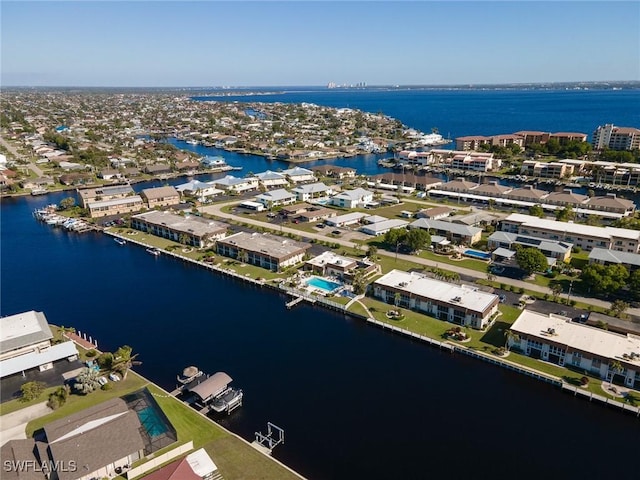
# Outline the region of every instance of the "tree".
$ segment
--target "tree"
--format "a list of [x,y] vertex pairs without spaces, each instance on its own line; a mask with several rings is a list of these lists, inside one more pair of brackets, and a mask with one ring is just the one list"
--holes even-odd
[[24,383],[21,387],[21,396],[20,400],[23,402],[29,402],[38,398],[42,394],[47,385],[42,382],[34,381],[30,382]]
[[505,345],[507,351],[510,351],[510,343],[516,343],[520,341],[520,336],[515,333],[508,329],[506,329],[504,335],[506,340]]
[[623,317],[624,313],[629,307],[629,303],[619,299],[618,299],[613,302],[612,301],[611,310],[616,317]]
[[611,373],[610,386],[613,386],[613,380],[616,374],[623,372],[623,368],[621,364],[618,360],[613,360],[609,365],[609,369]]
[[562,285],[559,283],[555,283],[549,287],[552,293],[554,300],[555,301],[556,301],[561,293],[562,293],[563,289]]
[[622,289],[627,283],[629,277],[629,273],[625,266],[621,264],[604,265],[598,264],[591,264],[584,267],[580,278],[584,286],[591,292],[598,294],[612,294]]
[[59,205],[62,210],[66,210],[72,208],[76,205],[76,200],[72,197],[66,197],[60,201]]
[[179,236],[179,243],[186,246],[189,240],[189,236],[187,234],[183,233],[182,232]]
[[535,272],[543,272],[548,266],[546,257],[544,255],[541,251],[535,248],[518,248],[516,254],[516,262],[520,268],[530,275]]
[[536,216],[540,218],[544,218],[544,211],[541,205],[537,204],[532,206],[529,209],[529,214],[532,216]]
[[377,258],[377,252],[378,250],[376,246],[372,245],[368,246],[367,255],[372,261],[375,261]]
[[98,378],[100,375],[99,371],[90,368],[86,368],[76,377],[75,382],[73,386],[74,390],[75,390],[82,394],[87,394],[91,392],[100,388],[100,383],[98,382]]
[[117,351],[114,354],[114,362],[113,369],[122,375],[122,378],[125,379],[128,371],[132,366],[141,364],[141,362],[135,360],[139,354],[132,354],[132,347],[125,345],[117,349]]
[[413,252],[421,250],[428,246],[431,242],[431,238],[430,234],[426,230],[419,228],[414,228],[409,230],[406,234],[404,242],[409,248]]
[[360,295],[365,293],[366,289],[366,284],[362,270],[357,270],[354,275],[352,282],[353,287],[353,291],[356,295]]
[[559,221],[565,222],[571,220],[575,218],[575,213],[573,209],[570,205],[566,205],[566,206],[556,212],[556,220]]

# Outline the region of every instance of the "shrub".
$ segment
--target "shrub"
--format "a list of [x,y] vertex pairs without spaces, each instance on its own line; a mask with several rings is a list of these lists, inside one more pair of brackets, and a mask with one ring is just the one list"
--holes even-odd
[[550,296],[548,293],[546,293],[543,295],[543,299],[546,301],[549,300]]
[[522,294],[526,291],[525,290],[523,287],[520,287],[518,290],[519,293]]
[[96,359],[98,365],[103,369],[111,369],[111,367],[113,363],[113,354],[109,352],[105,352],[98,356],[97,361]]
[[100,390],[106,391],[111,389],[112,387],[110,383],[106,383],[100,387],[102,389]]
[[589,382],[589,378],[585,376],[583,376],[580,380],[580,382],[582,386],[586,386]]
[[95,349],[91,349],[86,353],[86,357],[91,358],[95,357],[97,355],[97,351]]
[[21,396],[20,400],[24,402],[28,402],[37,399],[42,393],[47,386],[42,382],[32,381],[26,383],[21,386]]

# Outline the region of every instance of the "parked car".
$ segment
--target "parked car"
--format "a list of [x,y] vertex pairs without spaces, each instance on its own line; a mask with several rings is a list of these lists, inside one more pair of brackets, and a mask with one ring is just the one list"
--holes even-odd
[[325,224],[319,223],[321,224],[317,224],[316,227],[319,228],[325,228]]
[[500,294],[499,297],[500,304],[501,303],[505,303],[506,300],[506,296],[504,294]]
[[331,232],[332,234],[336,235],[340,235],[342,232],[338,230],[335,230]]
[[109,379],[113,381],[119,381],[120,379],[120,377],[115,373],[110,373],[109,375]]
[[101,386],[107,384],[108,382],[108,380],[103,376],[99,377],[98,377],[97,381]]

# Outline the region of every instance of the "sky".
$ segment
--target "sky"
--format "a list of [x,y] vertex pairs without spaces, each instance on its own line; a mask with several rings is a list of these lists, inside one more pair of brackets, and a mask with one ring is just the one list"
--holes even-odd
[[330,83],[380,85],[447,85],[640,80],[640,1],[539,2],[535,1],[453,1],[443,2],[421,1],[321,1],[249,2],[191,1],[2,1],[0,5],[1,27],[0,81],[2,86],[118,86],[125,87],[316,86]]

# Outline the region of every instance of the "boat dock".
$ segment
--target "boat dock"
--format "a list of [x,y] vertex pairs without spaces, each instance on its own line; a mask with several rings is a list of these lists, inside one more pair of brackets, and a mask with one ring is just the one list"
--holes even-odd
[[260,451],[270,456],[272,451],[277,446],[284,443],[284,430],[269,421],[267,424],[267,432],[264,434],[260,432],[255,432],[255,441],[251,445]]

